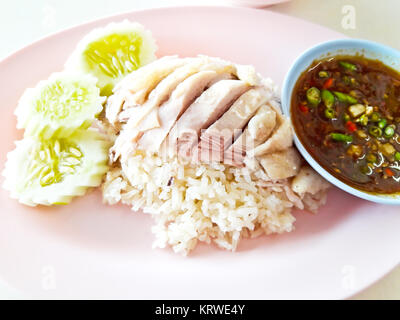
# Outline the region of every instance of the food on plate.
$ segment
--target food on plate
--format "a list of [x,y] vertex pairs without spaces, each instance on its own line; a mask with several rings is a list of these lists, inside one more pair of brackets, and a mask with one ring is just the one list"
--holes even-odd
[[83,75],[63,73],[53,73],[48,80],[42,81],[34,88],[27,89],[21,98],[15,112],[17,119],[17,128],[25,130],[26,135],[40,135],[46,138],[50,138],[55,135],[62,137],[67,137],[73,133],[76,129],[84,129],[88,128],[103,109],[103,105],[105,98],[100,96],[100,90],[96,85],[97,79],[89,75]]
[[121,202],[151,214],[156,221],[153,231],[156,237],[154,247],[171,246],[175,252],[186,254],[195,248],[198,242],[215,243],[221,248],[235,250],[241,238],[292,231],[295,219],[291,212],[293,208],[307,209],[314,212],[324,203],[328,184],[306,164],[292,145],[293,138],[290,122],[281,112],[276,88],[271,79],[264,79],[250,66],[238,65],[221,59],[204,56],[185,58],[172,56],[159,59],[130,74],[116,86],[106,105],[104,124],[116,137],[110,152],[111,167],[103,186],[103,199],[110,204]]
[[126,20],[119,23],[112,23],[102,28],[94,29],[79,42],[77,47],[67,62],[66,69],[93,75],[98,79],[98,84],[101,89],[102,95],[110,95],[115,84],[128,74],[142,66],[154,60],[157,47],[150,31],[146,30],[141,24],[132,22]]
[[75,131],[72,135],[66,138],[59,138],[55,137],[48,139],[27,136],[22,140],[16,142],[16,148],[7,154],[7,160],[3,174],[5,178],[4,188],[10,191],[11,197],[16,199],[20,202],[29,206],[42,205],[67,204],[71,201],[73,197],[84,195],[88,188],[99,186],[107,169],[108,145],[105,141],[103,136],[93,129]]
[[296,133],[308,151],[320,165],[341,181],[357,189],[378,194],[392,194],[400,191],[400,112],[398,107],[400,102],[400,74],[396,71],[378,61],[368,59],[360,55],[353,56],[336,56],[314,62],[299,78],[294,88],[291,103],[291,112]]
[[[156,221],[153,231],[156,237],[154,246],[163,248],[170,245],[174,251],[187,255],[200,242],[212,243],[229,250],[235,250],[241,238],[293,231],[295,219],[291,212],[295,208],[316,212],[325,201],[328,184],[305,163],[293,145],[293,137],[291,123],[281,112],[277,89],[271,79],[264,79],[251,67],[207,56],[188,57],[168,56],[155,60],[156,45],[149,31],[139,24],[125,21],[97,29],[85,36],[67,62],[65,72],[53,74],[48,80],[40,82],[36,88],[26,90],[17,107],[18,128],[25,129],[24,139],[16,142],[16,148],[7,155],[7,161],[3,174],[5,178],[4,186],[18,202],[31,206],[68,204],[75,196],[81,196],[91,187],[102,185],[104,201],[109,204],[123,203],[152,215]],[[322,101],[332,108],[336,98],[350,101],[351,97],[342,92],[309,88],[306,94],[309,104],[316,108]],[[349,111],[353,116],[365,113],[361,105],[354,103]],[[388,135],[390,130],[383,126],[384,134]]]

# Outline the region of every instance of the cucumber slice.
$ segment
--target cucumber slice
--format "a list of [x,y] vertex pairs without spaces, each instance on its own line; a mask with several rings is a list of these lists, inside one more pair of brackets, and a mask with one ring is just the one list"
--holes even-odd
[[98,85],[101,89],[101,95],[111,96],[114,85],[130,73],[142,66],[156,59],[155,54],[157,48],[150,31],[146,30],[140,23],[133,23],[126,20],[120,23],[112,23],[103,28],[99,28],[94,30],[84,37],[78,44],[77,48],[68,60],[66,64],[66,69],[92,74],[99,80]]
[[88,188],[99,186],[107,169],[107,159],[109,145],[98,132],[93,129],[75,131],[73,135],[67,138],[54,138],[47,140],[36,137],[26,137],[22,140],[16,142],[16,149],[8,153],[7,160],[3,174],[5,181],[3,187],[11,192],[11,197],[17,199],[22,203],[30,206],[43,205],[68,204],[76,196],[84,195]]
[[22,129],[26,129],[26,135],[41,135],[45,138],[49,139],[56,134],[61,137],[65,137],[71,135],[76,129],[81,128],[86,129],[91,125],[97,115],[102,111],[105,98],[100,96],[100,89],[96,86],[97,82],[94,76],[62,73],[53,73],[48,80],[42,81],[33,89],[27,89],[21,98],[15,112],[17,119],[17,128]]

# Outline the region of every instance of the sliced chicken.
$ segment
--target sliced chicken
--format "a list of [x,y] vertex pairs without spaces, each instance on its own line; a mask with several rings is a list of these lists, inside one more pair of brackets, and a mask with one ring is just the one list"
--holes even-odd
[[[196,59],[171,73],[168,77],[164,78],[160,83],[150,94],[148,99],[144,104],[140,112],[141,115],[145,114],[148,115],[140,121],[141,117],[138,117],[136,108],[130,108],[120,113],[120,116],[127,117],[129,121],[126,127],[131,128],[138,127],[136,131],[137,136],[132,136],[132,140],[136,141],[144,132],[152,129],[161,127],[159,111],[157,107],[171,96],[172,90],[176,88],[177,85],[191,75],[202,70],[213,71],[221,75],[221,79],[229,79],[234,77],[231,71],[233,70],[233,66],[215,59],[202,57]],[[220,79],[215,79],[214,82],[218,81]]]
[[279,127],[274,131],[269,139],[262,144],[258,145],[254,149],[249,151],[249,156],[258,156],[275,152],[284,150],[292,146],[293,142],[293,134],[291,125],[290,120],[285,117],[279,114],[278,117]]
[[250,85],[253,86],[262,86],[266,87],[264,84],[265,79],[264,79],[258,74],[256,72],[254,67],[250,65],[235,65],[236,71],[235,73],[240,80],[244,81]]
[[199,97],[206,88],[207,87],[223,79],[230,78],[231,74],[219,74],[215,71],[201,71],[188,78],[180,84],[172,94],[169,100],[164,103],[157,111],[160,124],[160,127],[144,133],[140,139],[138,144],[138,148],[154,152],[159,152],[161,145],[176,122],[197,97]]
[[229,65],[229,71],[233,74],[239,79],[245,82],[251,86],[257,86],[272,87],[274,92],[276,91],[276,87],[273,83],[271,79],[265,79],[259,74],[255,70],[254,66],[249,65],[245,65],[235,64],[227,61],[220,58],[201,55],[198,55],[198,57],[202,58],[206,57],[208,59],[212,62],[220,64],[223,63]]
[[190,157],[193,146],[197,144],[199,135],[202,129],[207,128],[219,118],[233,103],[236,99],[251,87],[246,82],[239,80],[222,80],[213,85],[208,89],[191,105],[177,122],[170,132],[168,140],[169,144],[168,147],[171,153],[181,155],[185,157]]
[[[160,146],[177,119],[196,98],[212,83],[231,76],[226,74],[219,74],[214,71],[202,71],[189,77],[178,85],[171,95],[171,97],[159,108],[153,110],[150,115],[146,118],[137,126],[131,126],[129,121],[117,138],[112,149],[111,160],[114,161],[122,154],[127,154],[138,148],[154,152],[159,151]],[[150,127],[150,120],[156,118],[159,125],[145,132],[141,128]]]
[[265,142],[273,131],[276,125],[277,113],[273,108],[268,105],[262,105],[249,122],[247,128],[243,132],[227,150],[224,155],[224,163],[239,167],[243,165],[244,157],[248,151]]
[[232,144],[235,139],[241,134],[242,130],[247,124],[251,117],[255,114],[259,107],[270,99],[271,93],[266,90],[262,87],[256,87],[258,88],[251,89],[238,98],[228,111],[223,114],[222,117],[209,127],[206,131],[201,134],[199,147],[203,150],[213,150],[218,151],[223,154],[223,151]]
[[151,91],[146,102],[142,105],[137,107],[128,108],[121,112],[118,117],[120,122],[128,122],[128,120],[134,119],[135,123],[130,122],[130,126],[136,126],[139,122],[136,116],[139,108],[143,110],[142,112],[147,115],[154,109],[159,106],[168,99],[172,92],[177,86],[177,85],[183,81],[198,70],[196,67],[199,62],[198,60],[178,68],[162,80],[158,84],[153,91]]
[[[125,109],[136,106],[139,107],[144,103],[147,96],[163,78],[167,76],[177,68],[185,64],[195,58],[180,59],[176,56],[168,56],[157,60],[149,64],[144,66],[133,72],[120,82],[114,89],[114,95],[109,97],[106,109],[106,117],[110,123],[114,126],[123,107]],[[144,113],[136,116],[141,119],[148,114]]]
[[115,87],[114,91],[125,90],[129,90],[132,94],[127,101],[128,102],[126,107],[130,107],[130,102],[133,104],[143,104],[148,96],[149,92],[153,90],[158,83],[178,68],[197,59],[195,58],[185,58],[181,59],[176,56],[166,56],[133,72],[124,79]]
[[292,147],[282,151],[277,152],[270,154],[264,155],[257,158],[259,162],[269,178],[273,180],[284,179],[295,176],[299,172],[301,164],[301,159],[299,153]]
[[[107,117],[110,123],[114,124],[122,108],[124,111],[120,117],[120,121],[125,121],[133,114],[137,123],[144,118],[164,95],[163,92],[168,95],[168,90],[176,87],[179,77],[183,77],[185,73],[189,73],[187,76],[196,72],[204,70],[213,70],[222,73],[229,73],[234,74],[236,70],[235,65],[221,59],[204,56],[200,56],[195,58],[189,58],[179,59],[176,56],[164,57],[135,71],[118,84],[114,90],[115,94],[111,97],[109,105],[107,108]],[[147,101],[145,108],[139,110],[135,107],[141,106],[148,97],[150,101]],[[153,90],[161,81],[164,84],[157,90]],[[174,69],[184,66],[180,70],[175,73]],[[162,81],[165,77],[169,79]]]

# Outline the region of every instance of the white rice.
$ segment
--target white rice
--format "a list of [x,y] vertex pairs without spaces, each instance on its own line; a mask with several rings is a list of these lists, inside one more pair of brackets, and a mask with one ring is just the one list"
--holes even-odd
[[173,158],[166,161],[157,155],[136,151],[121,166],[110,171],[103,186],[103,196],[106,203],[113,204],[120,202],[130,205],[134,211],[141,210],[153,216],[155,224],[152,230],[156,238],[153,246],[161,248],[171,246],[175,252],[186,255],[195,248],[199,241],[209,243],[213,242],[222,248],[234,251],[242,237],[255,237],[265,234],[291,232],[294,228],[295,219],[291,212],[294,206],[316,210],[325,200],[325,189],[313,195],[307,194],[300,196],[291,191],[290,180],[275,181],[261,186],[261,180],[249,174],[246,170],[226,166],[222,164],[183,164]]

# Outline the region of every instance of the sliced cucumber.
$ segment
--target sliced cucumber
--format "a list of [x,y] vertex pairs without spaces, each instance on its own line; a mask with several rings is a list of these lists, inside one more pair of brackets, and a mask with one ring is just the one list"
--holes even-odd
[[66,69],[92,74],[99,80],[98,84],[101,89],[101,95],[111,96],[114,85],[131,72],[146,64],[155,60],[155,52],[157,48],[151,33],[138,23],[133,23],[126,20],[120,23],[112,23],[103,28],[99,28],[92,31],[80,41],[76,49],[69,59],[66,64]]
[[88,128],[92,123],[97,115],[102,111],[105,98],[100,96],[100,90],[96,85],[97,79],[89,75],[84,75],[61,73],[54,73],[48,80],[42,81],[33,89],[27,89],[21,98],[15,112],[18,121],[17,128],[22,129],[26,129],[26,135],[40,135],[46,138],[50,138],[56,134],[61,137],[65,137],[71,135],[76,129],[83,128]]
[[10,191],[12,198],[18,199],[21,203],[32,206],[41,205],[68,204],[76,196],[84,195],[88,188],[99,186],[107,169],[108,144],[98,132],[92,129],[76,131],[73,135],[67,138],[54,138],[47,140],[36,137],[26,137],[22,140],[16,142],[16,149],[8,153],[7,160],[3,174],[5,178],[4,188]]

